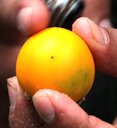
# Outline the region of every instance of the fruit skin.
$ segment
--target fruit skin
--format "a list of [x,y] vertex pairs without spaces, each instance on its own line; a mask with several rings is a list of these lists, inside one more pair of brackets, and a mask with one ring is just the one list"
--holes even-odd
[[20,85],[22,89],[32,96],[37,90],[46,88],[47,89],[54,89],[67,94],[68,95],[74,100],[77,101],[86,96],[86,95],[92,87],[95,75],[95,67],[93,58],[91,53],[89,49],[83,40],[77,35],[73,32],[69,30],[63,28],[55,27],[51,27],[53,28],[48,28],[34,35],[27,40],[24,44],[20,51],[17,59],[16,68],[16,75],[18,79]]

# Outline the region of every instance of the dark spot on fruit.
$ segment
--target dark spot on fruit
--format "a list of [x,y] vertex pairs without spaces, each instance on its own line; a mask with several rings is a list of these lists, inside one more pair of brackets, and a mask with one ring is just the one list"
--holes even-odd
[[51,56],[51,59],[54,59],[54,56]]

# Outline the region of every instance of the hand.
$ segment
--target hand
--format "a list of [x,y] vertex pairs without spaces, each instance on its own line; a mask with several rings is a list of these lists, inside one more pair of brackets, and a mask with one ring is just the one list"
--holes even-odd
[[46,6],[44,2],[40,0],[18,0],[20,1],[14,0],[10,0],[9,2],[6,0],[2,0],[0,4],[0,46],[0,77],[7,77],[12,76],[15,72],[15,63],[17,55],[21,46],[24,41],[29,35],[41,30],[48,26],[50,17],[50,13]]
[[101,1],[103,0],[98,0],[94,2],[94,0],[84,0],[85,5],[82,15],[83,17],[87,17],[89,18],[99,25],[104,27],[108,27],[107,28],[112,26],[110,22],[110,14],[111,10],[110,12],[111,8],[110,10],[111,6],[111,0],[105,0]]
[[18,52],[23,43],[25,39],[26,38],[32,34],[43,29],[48,26],[50,17],[50,13],[47,7],[43,1],[41,0],[1,0],[0,3],[0,96],[2,104],[0,104],[0,117],[4,118],[2,119],[4,120],[0,120],[0,127],[6,127],[6,125],[9,125],[5,122],[7,121],[9,102],[7,94],[6,82],[6,78],[15,75],[15,65]]
[[[48,89],[38,91],[32,98],[33,103],[25,96],[23,94],[22,90],[21,90],[17,81],[16,77],[14,77],[9,79],[8,80],[8,88],[11,102],[9,119],[10,125],[11,128],[34,128],[32,127],[37,128],[98,128],[96,127],[102,128],[100,127],[109,128],[117,128],[116,125],[112,125],[101,120],[93,116],[89,115],[81,109],[79,105],[66,95],[56,91],[52,90],[46,90]],[[35,110],[36,108],[36,112]]]
[[106,29],[102,27],[97,26],[95,23],[87,18],[83,18],[83,17],[76,20],[73,25],[73,30],[76,34],[80,35],[89,47],[93,55],[95,61],[96,67],[96,69],[102,72],[110,75],[115,76],[117,77],[117,53],[116,55],[117,47],[117,37],[116,39],[117,33],[117,29],[112,28],[108,28]]
[[[43,1],[39,0],[35,0],[31,1],[27,0],[21,0],[19,1],[15,0],[11,0],[8,2],[7,0],[3,0],[1,1],[0,12],[0,27],[5,29],[5,28],[7,29],[8,27],[12,28],[14,27],[20,30],[21,32],[26,33],[33,33],[41,30],[48,26],[49,21],[50,17],[50,14],[47,8],[47,7]],[[11,29],[10,30],[11,33]]]

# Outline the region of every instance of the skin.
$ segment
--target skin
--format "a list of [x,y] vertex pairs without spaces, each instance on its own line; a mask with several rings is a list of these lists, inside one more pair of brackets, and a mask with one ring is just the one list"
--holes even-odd
[[[115,43],[116,41],[116,36],[117,30],[112,28],[106,28],[98,27],[94,22],[89,20],[88,18],[84,18],[82,17],[75,21],[73,25],[73,31],[81,36],[86,42],[86,43],[89,47],[94,57],[96,66],[96,69],[102,72],[116,77],[117,76],[117,72],[116,68],[117,66],[116,57],[117,57],[116,54],[115,56],[116,52],[117,43]],[[86,26],[84,27],[83,26],[84,24]],[[84,28],[87,27],[87,30]]]
[[85,8],[82,13],[82,16],[90,18],[92,20],[99,25],[105,27],[111,27],[111,24],[109,19],[110,17],[110,8],[111,0],[99,0],[94,2],[93,0],[84,0],[85,4]]
[[[9,123],[11,128],[20,128],[26,127],[31,128],[35,126],[35,128],[79,128],[102,128],[100,127],[107,128],[117,128],[116,119],[113,125],[103,121],[94,116],[88,115],[85,111],[81,109],[79,105],[77,104],[71,99],[66,95],[56,91],[52,90],[41,90],[35,93],[31,99],[24,94],[21,89],[17,81],[17,77],[12,77],[7,80],[8,84],[7,84],[10,101]],[[22,44],[24,39],[30,35],[47,27],[50,18],[50,14],[43,2],[35,0],[31,1],[25,0],[21,0],[20,2],[16,2],[16,0],[10,0],[8,3],[7,0],[3,0],[1,4],[5,6],[0,6],[0,11],[4,12],[0,14],[0,32],[2,36],[0,38],[0,61],[1,72],[0,76],[2,76],[0,80],[3,81],[7,78],[11,76],[15,75],[15,61],[19,50]],[[95,3],[95,7],[90,6],[93,0],[85,0],[86,6],[82,15],[94,19],[95,23],[89,19],[84,17],[78,19],[74,22],[72,30],[83,38],[89,47],[94,57],[96,65],[96,69],[104,73],[111,75],[115,77],[117,76],[117,69],[116,71],[117,63],[116,61],[117,57],[116,51],[117,47],[117,41],[116,37],[117,31],[116,29],[111,28],[110,22],[106,22],[101,23],[107,19],[106,21],[108,21],[109,15],[109,6],[108,8],[109,3],[105,0],[104,0],[102,6],[98,6],[103,2],[99,0]],[[96,13],[87,13],[91,8],[91,12],[97,11],[97,18],[92,16]],[[39,23],[43,18],[43,24]],[[33,19],[31,14],[33,9]],[[43,15],[39,12],[43,10]],[[103,9],[102,14],[99,10]],[[30,19],[31,17],[32,21],[26,19]],[[98,27],[102,25],[104,27]],[[4,32],[2,31],[5,27]],[[6,26],[5,22],[7,24],[7,28]],[[102,7],[99,9],[97,8]],[[3,86],[1,82],[2,87]]]
[[[23,43],[26,37],[27,38],[32,34],[45,28],[48,26],[50,18],[50,13],[44,2],[36,0],[31,1],[27,0],[20,0],[19,2],[16,0],[10,0],[9,2],[6,0],[2,0],[0,3],[0,102],[1,100],[2,104],[0,104],[0,115],[3,119],[4,120],[0,121],[0,126],[3,127],[8,127],[8,123],[6,123],[8,115],[9,109],[9,98],[7,94],[6,79],[10,77],[15,75],[15,64],[18,52]],[[24,103],[21,99],[21,103],[24,104]],[[31,19],[32,20],[27,20],[27,19]],[[4,113],[2,112],[4,109]],[[19,111],[19,109],[16,110]],[[19,128],[21,127],[19,126],[18,126]],[[31,11],[32,9],[32,13]]]
[[[1,53],[0,59],[2,60],[0,64],[1,70],[0,68],[1,73],[0,75],[3,76],[12,76],[13,73],[14,75],[14,67],[16,58],[20,48],[22,45],[25,39],[26,38],[32,34],[45,28],[48,26],[50,18],[50,12],[42,1],[34,0],[35,1],[24,0],[20,0],[18,3],[17,0],[10,0],[8,3],[7,0],[3,0],[1,1],[0,12],[0,35],[0,55]],[[10,64],[5,62],[7,61],[3,58],[6,57],[8,62],[10,62]],[[5,54],[4,52],[5,50]]]

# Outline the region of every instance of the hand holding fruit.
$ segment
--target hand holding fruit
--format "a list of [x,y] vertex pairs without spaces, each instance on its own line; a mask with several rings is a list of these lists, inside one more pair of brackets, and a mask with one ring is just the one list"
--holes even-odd
[[[87,115],[80,107],[67,96],[63,94],[53,90],[39,90],[33,97],[33,102],[36,109],[41,118],[45,121],[48,127],[52,128],[63,128],[68,127],[66,128],[77,127],[81,127],[88,128],[86,127],[94,128],[99,127],[116,128],[116,125],[112,125],[105,122],[95,117]],[[94,23],[88,19],[86,18],[79,18],[73,25],[73,31],[75,32],[83,38],[91,50],[93,54],[96,63],[96,67],[102,71],[108,73],[113,74],[115,77],[117,74],[116,70],[111,67],[116,66],[117,66],[116,63],[109,63],[111,58],[112,62],[115,59],[113,58],[108,57],[114,55],[115,51],[111,49],[113,49],[113,47],[117,47],[115,43],[110,42],[113,40],[113,42],[115,41],[114,34],[115,31],[116,33],[116,30],[110,30],[106,31],[105,29],[99,27]],[[14,118],[12,117],[17,117],[21,121],[28,117],[32,117],[29,110],[32,105],[27,104],[27,99],[26,99],[20,89],[17,89],[21,91],[16,92],[21,94],[17,96],[23,96],[21,97],[20,102],[16,102],[19,98],[15,99],[15,106],[10,117],[11,125],[14,123],[15,124]],[[17,85],[18,88],[19,86],[17,82],[15,84],[16,78],[14,78],[9,80],[9,82],[11,86],[9,86],[9,93],[10,93],[13,87]],[[17,106],[20,106],[22,99],[23,99],[24,106],[28,108],[28,112],[22,108],[18,115],[17,112]],[[35,117],[31,118],[35,125],[40,125],[40,124]],[[22,120],[20,112],[24,111],[24,117]],[[21,123],[18,123],[19,127],[21,126]],[[25,123],[29,124],[28,120]],[[26,111],[29,114],[25,114],[25,112]],[[113,32],[113,35],[110,34]],[[101,67],[103,67],[103,71],[102,69]],[[116,56],[112,56],[115,57],[116,59]],[[109,50],[110,48],[111,52]],[[93,33],[92,31],[93,28]],[[106,54],[106,59],[105,57]]]
[[[51,90],[41,90],[34,95],[33,100],[34,105],[37,111],[41,117],[47,123],[49,128],[55,127],[64,128],[75,127],[94,128],[99,127],[116,128],[117,126],[113,126],[94,117],[87,115],[78,105],[65,95],[55,91]],[[84,39],[93,54],[96,65],[96,69],[112,75],[117,76],[117,62],[116,64],[117,56],[116,52],[117,46],[117,41],[116,37],[117,29],[108,29],[106,30],[97,26],[97,25],[88,20],[83,18],[78,20],[73,26],[73,30]],[[20,9],[23,9],[19,15],[18,22],[16,22],[17,21],[16,12],[19,7],[17,1],[13,0],[8,1],[6,0],[2,0],[0,8],[0,22],[5,24],[0,24],[1,28],[12,25],[13,28],[17,26],[18,23],[18,29],[24,32],[31,32],[30,29],[34,28],[34,32],[46,27],[49,21],[49,16],[47,10],[44,9],[46,7],[41,4],[36,4],[37,3],[42,1],[32,0],[34,1],[22,0],[19,2],[23,3]],[[30,128],[36,126],[34,128],[45,127],[40,124],[40,119],[34,109],[32,105],[23,94],[17,82],[17,78],[12,78],[14,79],[9,79],[9,94],[11,103],[9,119],[11,128],[16,128],[16,126],[20,128],[26,127]],[[1,74],[2,77],[11,76],[10,72],[14,71],[14,64],[16,56],[19,49],[19,47],[16,43],[18,40],[14,42],[11,36],[13,34],[15,38],[20,36],[15,33],[13,33],[10,35],[5,33],[5,36],[8,36],[8,38],[4,37],[4,40],[0,36],[1,41],[0,45],[1,51],[0,49],[0,54]],[[25,16],[30,18],[30,13],[34,8],[34,13],[32,21],[34,20],[33,24],[30,27],[30,23],[25,21]],[[43,25],[37,27],[37,24],[40,18],[41,14],[41,22]],[[10,42],[15,43],[17,45],[6,45]],[[42,18],[45,14],[45,18],[44,22],[42,22]],[[20,20],[23,14],[26,15]],[[1,33],[4,31],[5,29],[1,29]],[[35,9],[39,11],[36,14],[35,10]],[[28,7],[30,8],[21,8],[23,7]],[[8,6],[10,5],[16,5],[14,6]],[[7,28],[5,32],[8,32]],[[34,6],[32,9],[30,7]],[[34,2],[35,4],[31,4]],[[39,13],[43,11],[43,13]],[[9,25],[6,23],[10,23]],[[86,23],[90,23],[89,25]],[[48,116],[50,120],[48,120]]]

